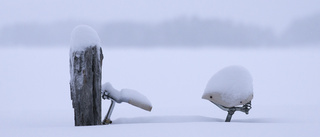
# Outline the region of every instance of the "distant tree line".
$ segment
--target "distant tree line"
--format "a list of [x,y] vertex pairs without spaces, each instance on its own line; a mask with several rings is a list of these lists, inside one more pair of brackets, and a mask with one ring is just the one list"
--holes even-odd
[[304,44],[320,44],[320,13],[314,15],[303,18],[296,20],[293,22],[291,24],[284,32],[281,38],[281,40],[280,42],[287,44],[293,44],[297,45]]
[[195,18],[190,19],[188,18],[177,18],[177,19],[153,25],[134,23],[128,23],[124,22],[120,23],[109,23],[102,27],[100,34],[105,43],[112,45],[114,44],[121,45],[134,46],[132,45],[150,46],[154,45],[156,46],[160,46],[164,45],[169,46],[208,46],[212,45],[221,46],[246,46],[261,45],[272,44],[275,40],[274,34],[271,30],[263,29],[258,27],[250,26],[242,24],[236,24],[231,21],[211,20],[203,20]]
[[[138,47],[171,46],[185,46],[196,47],[205,46],[236,47],[234,46],[243,47],[268,46],[291,45],[320,44],[320,14],[315,14],[315,15],[299,19],[292,22],[290,26],[279,36],[276,36],[271,28],[264,28],[256,26],[238,23],[228,20],[190,18],[182,17],[167,21],[155,24],[148,23],[128,22],[114,22],[92,25],[92,23],[85,23],[86,24],[90,25],[97,30],[104,45],[109,46]],[[81,24],[85,24],[82,22],[67,21],[48,24],[39,24],[35,23],[23,24],[16,24],[5,26],[0,29],[0,45],[36,45],[40,46],[49,45],[64,45],[69,43],[70,34],[74,26]]]

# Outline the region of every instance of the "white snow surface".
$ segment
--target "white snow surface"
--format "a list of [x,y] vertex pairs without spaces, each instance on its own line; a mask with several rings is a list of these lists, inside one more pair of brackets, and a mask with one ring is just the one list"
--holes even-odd
[[120,103],[125,102],[130,104],[148,111],[151,111],[152,107],[152,105],[150,101],[143,95],[137,91],[130,89],[123,89],[119,92],[118,90],[114,89],[112,85],[108,82],[102,85],[102,91],[107,91],[112,99],[118,103]]
[[241,105],[243,105],[247,103],[252,100],[253,94],[253,88],[252,77],[248,70],[245,68],[241,66],[229,66],[225,68],[224,68],[216,73],[212,77],[207,84],[203,97],[204,98],[226,107],[231,107]]
[[71,33],[71,50],[76,51],[83,50],[86,48],[91,46],[95,46],[100,47],[101,43],[98,33],[91,27],[87,25],[79,25],[75,27]]
[[[311,137],[320,135],[319,127],[320,123],[320,104],[319,98],[320,94],[320,49],[247,49],[243,50],[229,49],[110,49],[103,47],[104,55],[102,77],[102,83],[109,81],[116,87],[129,87],[143,93],[152,103],[153,107],[150,113],[134,107],[125,103],[116,106],[111,117],[113,124],[109,125],[78,127],[74,126],[73,108],[70,96],[69,73],[69,62],[68,57],[69,45],[65,45],[65,48],[0,48],[0,137],[15,137],[19,136],[28,137],[68,137],[72,136],[81,137],[103,137],[110,136],[114,137],[123,136],[150,137],[178,136],[189,137],[199,136],[206,137],[218,136],[233,137],[283,137],[306,136]],[[252,108],[248,115],[240,112],[235,112],[230,123],[224,123],[227,113],[209,102],[200,98],[210,77],[222,68],[235,64],[240,64],[249,70],[253,78],[254,98],[252,102]],[[110,102],[102,99],[102,118],[107,112]]]

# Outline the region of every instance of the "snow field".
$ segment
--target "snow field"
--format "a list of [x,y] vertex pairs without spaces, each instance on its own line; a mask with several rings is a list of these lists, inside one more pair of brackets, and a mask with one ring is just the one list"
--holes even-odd
[[[132,50],[103,48],[104,55],[102,77],[102,83],[108,82],[112,83],[114,87],[135,89],[146,96],[152,102],[153,108],[150,113],[125,103],[117,104],[112,115],[113,124],[106,126],[74,127],[73,112],[70,95],[69,83],[70,79],[69,68],[69,45],[64,48],[30,49],[20,48],[16,49],[0,48],[0,136],[80,136],[167,136],[247,136],[314,136],[320,134],[319,127],[320,119],[319,102],[320,80],[320,49],[279,49],[255,50],[199,49],[152,49],[144,50],[140,49]],[[239,111],[235,113],[230,123],[223,122],[227,114],[208,101],[201,98],[207,83],[211,76],[223,68],[232,65],[246,66],[253,78],[253,87],[254,97],[252,101],[252,108],[247,116]],[[102,100],[102,116],[106,114],[110,101]]]

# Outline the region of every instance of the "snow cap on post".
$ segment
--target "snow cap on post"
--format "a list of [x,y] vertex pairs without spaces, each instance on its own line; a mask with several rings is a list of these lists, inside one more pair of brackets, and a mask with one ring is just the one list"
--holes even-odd
[[225,107],[232,107],[240,105],[243,105],[251,101],[253,97],[253,87],[252,80],[253,82],[251,75],[247,69],[241,66],[230,66],[221,70],[214,75],[212,77],[207,84],[205,91],[202,97],[203,98]]
[[97,32],[94,29],[87,25],[80,25],[76,27],[75,27],[72,32],[71,35],[71,50],[76,51],[80,50],[84,50],[86,47],[91,46],[97,46],[98,49],[100,47],[101,42]]

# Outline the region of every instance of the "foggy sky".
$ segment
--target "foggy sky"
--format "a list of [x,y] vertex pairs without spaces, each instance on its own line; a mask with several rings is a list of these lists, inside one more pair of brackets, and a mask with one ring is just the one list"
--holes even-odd
[[284,30],[290,22],[295,19],[319,12],[320,12],[320,0],[274,0],[219,0],[163,0],[159,1],[143,0],[84,0],[80,1],[72,0],[16,0],[0,0],[0,27],[5,25],[19,23],[46,23],[69,20],[77,20],[95,22],[129,21],[150,22],[158,22],[174,18],[178,16],[185,16],[190,17],[194,16],[202,18],[216,18],[237,21],[235,22],[258,25],[264,27],[270,27],[278,31]]

